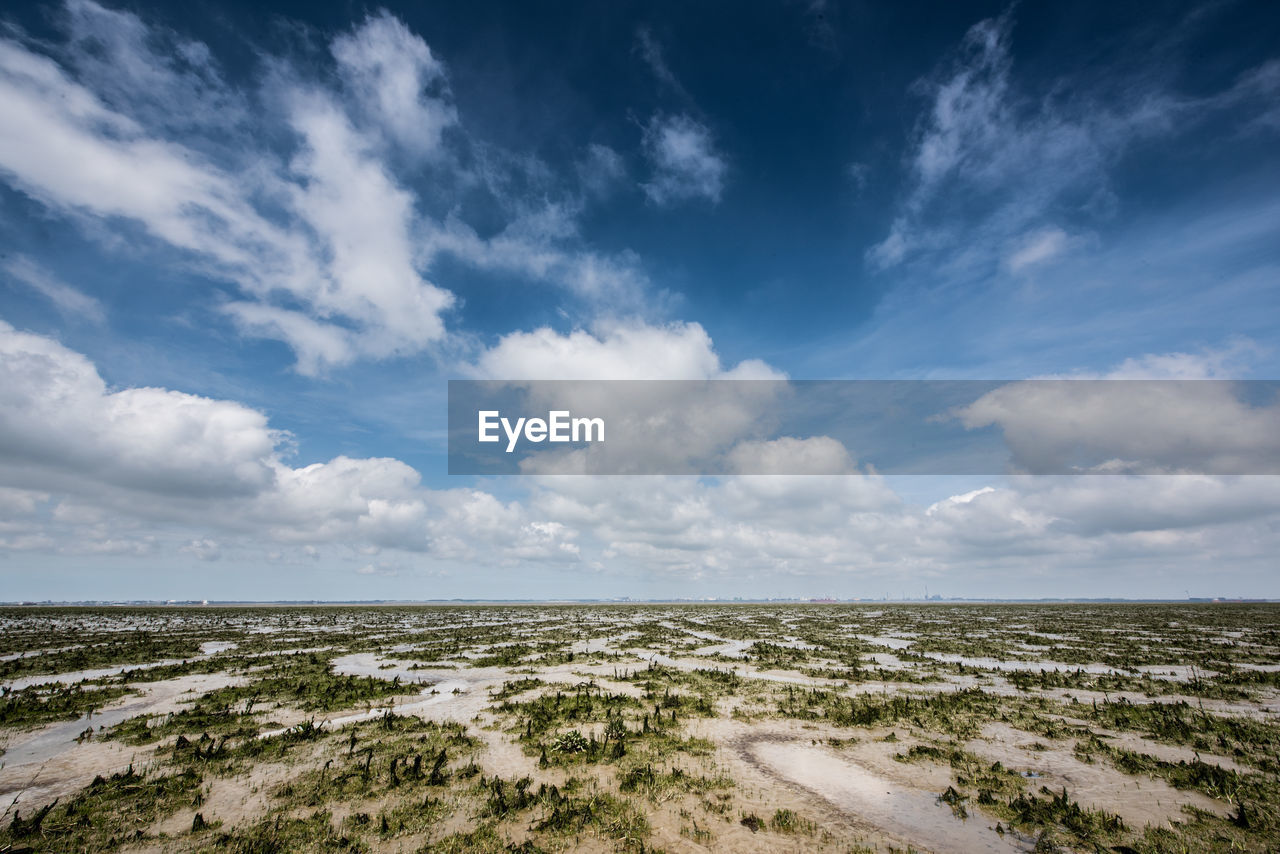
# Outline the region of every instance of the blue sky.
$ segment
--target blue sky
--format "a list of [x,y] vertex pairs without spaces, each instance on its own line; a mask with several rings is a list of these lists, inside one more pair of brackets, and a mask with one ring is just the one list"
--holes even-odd
[[444,471],[447,378],[720,378],[1019,379],[1037,376],[1275,378],[1280,357],[1280,13],[1269,3],[1071,4],[583,4],[551,13],[528,6],[297,4],[107,4],[9,3],[0,16],[0,506],[0,598],[365,598],[919,594],[1036,596],[1277,595],[1280,486],[1273,477],[885,478],[450,478]]

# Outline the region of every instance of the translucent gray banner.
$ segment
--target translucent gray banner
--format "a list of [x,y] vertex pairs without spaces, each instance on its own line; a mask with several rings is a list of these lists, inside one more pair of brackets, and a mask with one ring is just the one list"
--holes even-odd
[[454,381],[449,381],[449,473],[463,475],[551,474],[780,475],[865,473],[954,475],[1037,474],[1280,474],[1280,381],[1172,380],[869,381],[726,380],[691,381]]

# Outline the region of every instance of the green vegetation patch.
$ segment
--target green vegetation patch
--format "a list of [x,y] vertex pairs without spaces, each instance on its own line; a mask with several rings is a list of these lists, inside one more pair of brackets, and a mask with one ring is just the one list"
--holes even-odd
[[198,803],[203,776],[190,768],[173,774],[137,773],[131,765],[128,770],[108,777],[96,777],[91,784],[64,803],[55,802],[25,815],[19,810],[14,811],[8,824],[0,827],[0,851],[28,849],[32,852],[111,851],[123,845],[152,840],[143,829],[183,807]]
[[48,685],[30,687],[15,691],[4,690],[0,695],[0,727],[19,729],[31,728],[57,721],[74,720],[88,713],[99,710],[113,701],[135,692],[123,686],[114,686],[97,689],[87,689],[79,685],[64,686]]

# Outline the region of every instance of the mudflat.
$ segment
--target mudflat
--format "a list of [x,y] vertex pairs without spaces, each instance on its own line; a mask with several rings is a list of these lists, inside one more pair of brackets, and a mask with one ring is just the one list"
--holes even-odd
[[13,608],[0,611],[1,850],[42,852],[507,851],[1270,851],[1280,844],[1280,607],[1266,604],[1108,605],[600,605],[173,608]]

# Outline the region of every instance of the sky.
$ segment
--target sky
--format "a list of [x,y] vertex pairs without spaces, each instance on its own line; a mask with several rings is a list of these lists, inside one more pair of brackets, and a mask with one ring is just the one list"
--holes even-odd
[[[848,447],[846,475],[478,477],[447,474],[448,379],[736,379],[1023,380],[1032,378],[1277,379],[1280,357],[1280,8],[1269,2],[1012,4],[843,2],[527,4],[106,3],[75,0],[0,7],[0,600],[840,597],[1280,597],[1280,477],[1264,474],[881,476]],[[1243,408],[1229,399],[1207,419],[1177,408],[1156,419],[1245,455],[1268,446],[1280,403]],[[801,455],[834,440],[812,435],[752,452]]]

